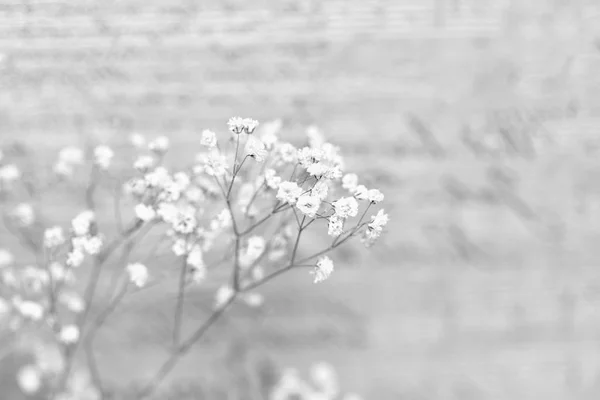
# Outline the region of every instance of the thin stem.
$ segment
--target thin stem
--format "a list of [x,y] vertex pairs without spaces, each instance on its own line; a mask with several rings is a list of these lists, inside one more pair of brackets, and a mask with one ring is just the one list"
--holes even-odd
[[[179,278],[179,282],[177,300],[176,304],[175,313],[173,333],[173,346],[174,348],[178,346],[180,338],[180,334],[182,327],[182,321],[184,306],[185,285],[187,273],[187,255],[188,254],[184,255]],[[187,238],[186,240],[186,247],[187,245]]]

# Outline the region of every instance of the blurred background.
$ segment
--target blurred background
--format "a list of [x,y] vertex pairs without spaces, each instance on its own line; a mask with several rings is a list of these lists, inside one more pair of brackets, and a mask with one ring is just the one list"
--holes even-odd
[[[174,146],[166,161],[173,165],[196,152],[202,128],[225,133],[227,118],[239,114],[264,122],[280,118],[283,122],[282,140],[296,140],[310,124],[318,126],[329,140],[341,146],[349,168],[386,194],[384,206],[391,216],[388,235],[370,251],[354,248],[335,253],[336,273],[325,284],[315,285],[303,274],[292,274],[262,290],[268,300],[261,310],[234,309],[170,378],[171,398],[245,398],[244,376],[269,373],[264,365],[292,366],[305,372],[312,362],[324,360],[335,366],[344,388],[376,400],[475,399],[593,399],[600,389],[600,250],[600,3],[596,0],[236,0],[205,2],[190,0],[3,0],[0,5],[0,143],[15,154],[34,154],[35,165],[48,167],[64,145],[81,145],[88,139],[113,146],[117,154],[127,154],[130,134],[169,135]],[[128,385],[123,377],[138,378],[151,374],[165,354],[157,343],[169,337],[164,322],[170,316],[173,288],[161,288],[131,301],[112,319],[100,344],[99,362],[114,386]],[[66,192],[43,204],[47,220],[64,222],[85,204]],[[191,298],[187,318],[202,321],[210,305],[210,295],[199,293]],[[208,397],[193,397],[189,384],[215,388]],[[1,229],[1,246],[18,249],[18,243]],[[12,381],[8,374],[1,385],[8,391]],[[240,397],[222,397],[229,389]],[[125,167],[131,159],[115,157]]]

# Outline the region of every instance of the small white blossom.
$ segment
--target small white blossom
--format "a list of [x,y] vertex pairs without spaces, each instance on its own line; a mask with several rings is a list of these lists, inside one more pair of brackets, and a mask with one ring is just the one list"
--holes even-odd
[[138,133],[135,133],[131,135],[129,139],[131,144],[135,147],[137,148],[141,148],[145,146],[146,144],[146,138],[142,135]]
[[91,226],[95,219],[95,215],[93,211],[89,210],[86,210],[77,215],[72,221],[72,228],[75,235],[79,236],[83,236],[87,235],[90,231]]
[[278,191],[276,197],[278,200],[284,203],[295,204],[298,198],[302,193],[302,189],[295,182],[285,181],[279,184]]
[[170,141],[168,137],[164,136],[159,136],[149,143],[148,146],[149,150],[150,150],[158,154],[163,154],[167,152],[169,148],[170,145]]
[[71,324],[72,325],[66,325],[62,327],[59,333],[59,340],[64,343],[68,345],[76,343],[79,340],[80,334],[79,328],[75,325]]
[[124,193],[140,197],[144,195],[147,190],[149,185],[145,179],[137,178],[133,178],[125,183],[123,187]]
[[249,156],[253,158],[257,161],[260,162],[264,161],[265,158],[268,153],[264,144],[262,141],[254,136],[249,136],[245,146],[245,153]]
[[324,181],[318,181],[313,187],[310,192],[311,195],[316,197],[323,201],[324,200],[326,199],[328,194],[329,188],[328,184]]
[[144,178],[146,182],[149,187],[163,187],[171,182],[171,178],[167,169],[163,167],[156,167],[153,171],[146,174]]
[[317,162],[308,166],[307,171],[309,174],[318,178],[325,176],[328,172],[330,168],[327,164],[319,162]]
[[358,177],[356,174],[352,173],[348,173],[343,176],[342,181],[342,187],[352,193],[355,191],[358,185]]
[[308,147],[303,147],[297,151],[297,156],[299,164],[303,167],[308,169],[312,164],[319,162],[322,158],[322,153],[320,149]]
[[42,375],[40,370],[34,365],[26,365],[19,370],[17,374],[17,381],[20,388],[22,392],[28,395],[32,395],[38,392],[42,385]]
[[328,229],[328,235],[333,236],[338,236],[342,234],[343,232],[343,228],[345,219],[335,214],[329,218]]
[[62,228],[57,226],[50,228],[46,229],[44,233],[44,243],[45,247],[50,248],[58,247],[64,243],[65,239]]
[[359,206],[358,203],[354,197],[345,197],[333,202],[332,204],[334,208],[335,213],[338,217],[343,218],[353,217],[357,215]]
[[261,294],[257,293],[251,293],[244,296],[243,299],[246,304],[251,307],[260,307],[263,303],[264,305],[264,298]]
[[13,217],[17,219],[21,225],[26,226],[30,226],[35,220],[35,215],[33,207],[27,203],[21,203],[14,209],[12,213]]
[[0,268],[8,266],[13,264],[15,260],[15,259],[12,253],[6,249],[2,248],[0,248]]
[[306,129],[306,133],[309,143],[310,147],[316,148],[320,148],[325,142],[325,139],[321,131],[315,126],[310,126]]
[[150,206],[145,204],[139,203],[141,204],[136,205],[134,210],[137,218],[145,222],[147,222],[153,220],[156,216],[156,211]]
[[71,311],[77,313],[83,312],[85,309],[85,303],[81,296],[75,292],[70,292],[62,291],[59,296],[59,301],[67,307]]
[[72,165],[65,162],[59,160],[58,162],[54,164],[53,168],[53,172],[57,175],[64,177],[69,177],[73,175],[74,171],[74,169]]
[[371,223],[370,221],[369,226],[372,230],[373,229],[381,230],[389,221],[389,217],[387,213],[386,215],[383,209],[380,209],[377,214],[371,217]]
[[243,119],[244,131],[248,134],[252,134],[259,124],[259,122],[253,119],[249,118],[245,118]]
[[227,171],[228,165],[226,157],[215,149],[207,154],[202,154],[199,158],[203,172],[210,176],[214,176],[219,177],[225,175]]
[[216,135],[213,131],[207,130],[203,130],[205,131],[202,131],[200,144],[204,146],[209,148],[213,148],[216,147],[217,143],[217,139]]
[[17,166],[11,164],[7,164],[9,165],[0,166],[0,183],[9,184],[13,182],[21,177],[21,173]]
[[376,204],[384,200],[384,196],[379,190],[375,189],[372,189],[367,192],[367,198],[371,203]]
[[282,121],[279,119],[263,124],[262,129],[261,139],[265,144],[266,148],[270,150],[274,147],[278,140],[277,135],[281,129],[282,125]]
[[102,145],[95,147],[94,152],[95,164],[100,168],[105,170],[109,168],[111,162],[114,156],[114,152],[111,148],[107,146]]
[[229,128],[230,131],[235,134],[239,134],[243,132],[245,127],[244,123],[244,119],[240,117],[234,117],[230,118],[227,124]]
[[314,218],[320,206],[321,201],[318,197],[309,195],[304,195],[299,197],[296,203],[296,206],[302,213],[311,218]]
[[153,166],[155,162],[155,160],[152,156],[144,155],[138,157],[134,164],[134,168],[139,171],[143,173],[144,173],[150,170]]
[[314,283],[318,283],[323,281],[327,279],[334,270],[334,266],[332,261],[328,256],[324,256],[319,258],[316,265],[315,269],[311,273],[315,276]]
[[50,273],[53,282],[61,282],[63,281],[68,283],[72,283],[74,279],[72,272],[66,268],[62,263],[54,262],[49,265]]
[[83,241],[84,248],[87,253],[91,255],[96,255],[100,253],[103,243],[101,237],[97,236],[92,236],[94,237],[89,237],[85,238],[84,243]]
[[84,160],[84,153],[82,149],[73,146],[69,146],[60,150],[58,158],[60,162],[63,162],[72,165],[79,165],[83,164]]
[[73,249],[72,251],[68,253],[66,263],[69,266],[75,268],[80,266],[83,262],[85,258],[85,255],[81,249]]
[[296,163],[298,160],[298,149],[289,143],[283,143],[277,147],[277,155],[283,162],[288,163]]
[[38,303],[33,301],[26,300],[24,301],[19,301],[15,306],[22,316],[26,318],[30,319],[34,321],[40,321],[44,314],[44,309],[42,305]]
[[317,387],[320,394],[323,394],[325,399],[337,398],[339,394],[340,390],[338,379],[334,368],[329,364],[324,362],[320,362],[313,365],[310,372],[311,377],[313,382]]
[[279,185],[281,182],[281,177],[277,176],[276,175],[276,171],[273,169],[269,168],[265,170],[264,176],[265,180],[265,184],[271,189],[277,189]]
[[364,200],[368,199],[368,189],[363,185],[359,185],[355,188],[354,193],[354,197],[359,200]]
[[191,249],[191,250],[187,256],[186,260],[187,264],[197,269],[201,269],[205,266],[203,257],[203,253],[201,247],[197,245]]
[[146,266],[140,263],[131,263],[126,268],[129,275],[130,282],[131,282],[136,286],[141,288],[141,287],[145,286],[148,280],[149,276]]

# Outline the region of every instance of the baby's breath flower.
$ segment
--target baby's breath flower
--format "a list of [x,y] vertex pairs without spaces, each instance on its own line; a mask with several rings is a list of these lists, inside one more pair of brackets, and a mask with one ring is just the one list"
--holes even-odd
[[310,373],[312,380],[317,387],[320,393],[324,395],[324,398],[329,399],[336,398],[339,394],[340,390],[337,375],[334,369],[330,364],[323,362],[319,362],[312,366]]
[[85,258],[85,255],[82,250],[83,249],[75,248],[72,251],[67,254],[66,264],[71,267],[74,268],[79,267],[83,262]]
[[230,118],[227,124],[229,128],[230,131],[235,134],[239,134],[243,132],[245,128],[244,120],[240,117],[233,117],[231,118]]
[[197,204],[202,203],[205,199],[205,197],[204,193],[199,187],[195,186],[190,186],[185,190],[184,195],[187,200],[192,203]]
[[281,177],[277,176],[276,175],[276,171],[273,169],[269,168],[265,170],[264,176],[265,180],[265,184],[271,189],[277,189],[279,185],[281,182]]
[[144,195],[147,190],[149,185],[145,179],[138,178],[134,178],[124,183],[123,188],[124,192],[131,195],[140,197]]
[[140,288],[146,285],[149,277],[148,271],[145,265],[138,263],[130,263],[126,268],[131,283]]
[[353,217],[357,215],[358,211],[358,203],[354,197],[345,197],[333,202],[332,204],[334,208],[335,213],[338,217],[343,218]]
[[64,177],[69,177],[73,175],[74,171],[74,169],[72,165],[65,162],[59,160],[58,162],[54,164],[53,168],[53,172],[57,175]]
[[142,221],[147,222],[153,220],[156,216],[156,211],[150,206],[145,204],[139,203],[141,204],[136,205],[134,209],[137,218],[141,220]]
[[84,248],[87,253],[91,255],[95,255],[99,254],[102,247],[103,243],[102,239],[98,236],[91,236],[93,237],[88,237],[84,238],[83,245]]
[[109,168],[111,162],[114,156],[113,150],[109,147],[104,145],[100,145],[95,148],[94,151],[95,164],[101,169],[105,170]]
[[187,264],[197,269],[201,269],[205,266],[203,257],[203,253],[201,248],[199,245],[195,245],[191,250],[187,256],[186,260]]
[[325,164],[320,162],[316,162],[308,166],[307,171],[309,174],[318,178],[322,177],[323,176],[327,173],[330,168],[329,166]]
[[276,197],[278,200],[284,203],[295,204],[298,198],[302,193],[302,189],[296,184],[298,183],[288,181],[284,181],[279,184],[278,191]]
[[163,187],[171,182],[171,178],[167,169],[163,167],[158,167],[145,175],[145,181],[149,187]]
[[318,197],[310,195],[301,195],[296,202],[296,206],[302,213],[311,218],[314,218],[320,206],[321,201]]
[[249,306],[252,307],[260,307],[264,302],[264,298],[261,294],[257,293],[249,293],[243,297],[244,302]]
[[9,165],[0,166],[0,183],[9,184],[13,182],[21,177],[21,173],[17,166],[11,164],[7,164]]
[[12,216],[18,220],[21,225],[26,226],[30,226],[35,220],[35,215],[33,207],[27,203],[20,203],[13,211]]
[[216,135],[213,131],[207,130],[203,130],[205,131],[202,131],[200,144],[205,147],[212,148],[216,147],[217,143],[217,139]]
[[191,184],[191,180],[188,174],[184,172],[181,171],[174,174],[173,179],[174,184],[177,186],[180,191],[184,191]]
[[329,218],[328,229],[328,235],[333,236],[338,236],[342,234],[343,232],[343,228],[345,219],[335,214]]
[[359,185],[355,188],[354,193],[354,197],[359,200],[364,200],[368,199],[368,189],[363,185]]
[[148,144],[148,148],[153,152],[159,154],[163,154],[167,152],[169,148],[170,144],[170,141],[168,137],[164,136],[159,136],[152,141]]
[[367,198],[371,203],[376,204],[384,200],[384,196],[379,190],[375,189],[372,189],[367,192]]
[[72,325],[66,325],[62,327],[59,333],[59,340],[65,344],[70,345],[75,343],[79,340],[80,334],[79,328],[75,325],[71,324]]
[[321,180],[316,183],[313,187],[310,192],[311,195],[317,197],[322,201],[326,199],[328,194],[329,187],[326,182]]
[[380,209],[377,214],[371,217],[371,221],[368,226],[372,229],[381,230],[389,221],[389,217],[387,213],[386,215],[383,209]]
[[85,310],[85,303],[81,296],[75,292],[66,291],[62,291],[59,296],[58,300],[68,308],[71,312],[79,313]]
[[327,279],[334,270],[334,266],[332,261],[328,256],[323,256],[318,259],[315,269],[310,273],[315,275],[314,283],[318,283],[323,281]]
[[40,321],[44,314],[44,309],[41,304],[33,301],[27,300],[22,301],[18,301],[15,306],[21,315],[25,318],[30,319],[34,321]]
[[15,259],[12,253],[6,249],[2,248],[0,248],[0,268],[8,266],[14,263]]
[[60,282],[64,281],[70,283],[72,282],[73,278],[72,273],[64,266],[58,262],[52,262],[49,267],[51,277],[53,282]]
[[46,229],[44,233],[44,243],[45,247],[49,248],[53,248],[57,247],[61,245],[65,242],[65,239],[62,228],[58,226],[54,226],[54,227]]
[[17,381],[20,388],[22,392],[28,395],[32,395],[38,392],[42,385],[42,374],[40,370],[34,365],[26,365],[19,370],[17,374]]
[[282,125],[282,121],[279,119],[273,121],[265,123],[262,128],[261,140],[264,142],[267,149],[272,149],[278,141],[277,134],[281,129]]
[[75,235],[79,236],[83,236],[87,235],[90,231],[90,229],[95,220],[95,216],[94,212],[90,210],[86,210],[77,215],[72,221],[72,228]]
[[253,158],[257,161],[260,162],[264,161],[265,158],[268,153],[265,147],[264,143],[254,136],[249,136],[245,146],[245,151],[247,155]]
[[215,176],[219,177],[225,175],[227,171],[228,165],[226,157],[219,152],[214,150],[205,155],[202,163],[203,171],[210,176]]
[[137,148],[141,148],[145,146],[146,144],[146,138],[142,135],[138,133],[135,133],[130,135],[130,142],[133,146]]
[[288,163],[296,163],[298,160],[298,149],[289,143],[281,143],[277,148],[277,155],[283,162]]
[[342,181],[342,187],[352,193],[355,191],[358,185],[358,177],[356,174],[352,173],[348,173],[343,176]]
[[218,308],[222,307],[234,296],[235,292],[230,286],[225,285],[220,287],[217,291],[215,298],[215,307]]
[[205,280],[206,276],[206,269],[205,265],[204,265],[197,267],[192,265],[189,271],[190,278],[189,278],[194,284],[198,284]]
[[259,124],[259,122],[253,119],[249,118],[245,118],[243,119],[244,131],[248,134],[252,134]]
[[134,164],[134,168],[139,171],[143,173],[148,172],[153,166],[155,161],[153,157],[147,155],[143,155],[138,157]]
[[311,165],[320,161],[322,157],[322,153],[320,149],[308,147],[304,147],[299,149],[297,153],[298,162],[299,162],[301,166],[308,169]]
[[316,148],[320,148],[325,142],[325,139],[321,131],[317,127],[313,125],[314,126],[310,126],[306,129],[306,133],[309,143],[310,147]]

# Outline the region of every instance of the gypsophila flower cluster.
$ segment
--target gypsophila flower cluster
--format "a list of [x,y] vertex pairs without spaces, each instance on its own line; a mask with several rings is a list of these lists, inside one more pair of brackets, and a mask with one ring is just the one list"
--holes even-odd
[[[172,167],[169,136],[147,138],[138,132],[131,135],[128,150],[133,152],[124,181],[114,176],[118,169],[110,166],[118,156],[108,145],[91,146],[89,155],[73,145],[61,149],[52,169],[62,177],[72,176],[79,168],[92,172],[80,198],[86,209],[75,210],[70,221],[56,221],[53,215],[48,218],[36,199],[18,199],[2,209],[19,241],[34,252],[26,262],[18,262],[9,249],[0,249],[0,326],[15,332],[37,328],[51,344],[31,348],[35,360],[17,371],[16,379],[23,392],[33,396],[50,387],[55,399],[101,399],[102,375],[93,364],[94,338],[101,333],[104,323],[127,296],[160,285],[170,286],[176,294],[171,329],[170,357],[141,391],[148,397],[193,344],[233,303],[258,308],[268,300],[258,289],[291,270],[300,270],[307,282],[321,283],[335,276],[335,270],[343,268],[327,254],[356,238],[369,248],[381,237],[390,218],[383,209],[374,209],[385,199],[380,190],[363,185],[356,174],[347,172],[340,148],[328,142],[324,134],[314,126],[308,128],[304,142],[293,142],[284,137],[281,119],[262,124],[251,118],[233,117],[219,129],[203,130],[196,134],[196,154],[189,164]],[[332,368],[322,363],[312,369],[310,385],[293,374],[284,375],[271,400],[287,399],[290,395],[315,400],[356,400],[352,397],[342,397]],[[209,292],[213,311],[199,326],[182,329],[187,295],[193,290]],[[0,191],[9,190],[21,180],[20,168],[13,164],[0,164]],[[105,203],[115,206],[114,221],[103,221]],[[100,202],[99,193],[115,193],[114,202]],[[321,247],[311,253],[308,240]],[[80,369],[79,359],[86,359],[89,365]],[[84,347],[87,357],[77,356]]]

